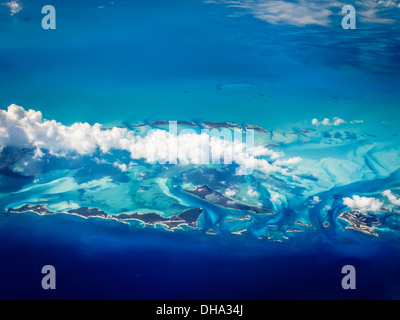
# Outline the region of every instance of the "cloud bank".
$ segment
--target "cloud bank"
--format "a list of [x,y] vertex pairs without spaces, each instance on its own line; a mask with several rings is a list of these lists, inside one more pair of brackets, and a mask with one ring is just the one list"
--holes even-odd
[[351,198],[347,197],[343,199],[343,203],[350,208],[353,209],[361,211],[374,211],[372,212],[380,211],[383,205],[383,202],[382,202],[377,199],[373,197],[361,197],[357,195],[355,195]]
[[[236,171],[239,175],[250,174],[255,169],[268,174],[272,173],[291,174],[287,166],[294,165],[301,161],[300,156],[284,160],[274,161],[285,155],[281,152],[272,151],[265,147],[257,146],[247,146],[245,142],[235,140],[231,141],[204,133],[186,132],[178,135],[161,129],[151,130],[144,136],[140,136],[125,128],[114,127],[110,129],[103,129],[101,124],[75,123],[70,126],[66,126],[54,120],[43,120],[41,111],[27,110],[14,104],[9,106],[7,111],[0,109],[0,150],[7,146],[12,146],[36,149],[35,156],[40,158],[43,154],[41,150],[47,150],[50,154],[58,156],[67,156],[71,154],[90,155],[99,152],[106,154],[114,150],[120,150],[129,152],[132,159],[144,159],[147,163],[194,164],[228,164],[235,163],[239,165]],[[117,162],[113,164],[122,171],[127,171],[130,167]],[[269,156],[269,161],[264,158]]]

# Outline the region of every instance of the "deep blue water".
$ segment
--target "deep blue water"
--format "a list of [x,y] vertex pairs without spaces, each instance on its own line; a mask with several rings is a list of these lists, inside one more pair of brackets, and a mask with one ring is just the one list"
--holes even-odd
[[[400,121],[400,32],[400,8],[371,5],[376,14],[369,20],[362,15],[367,9],[350,0],[361,13],[356,30],[342,30],[340,7],[330,8],[329,25],[308,24],[300,26],[287,23],[273,24],[242,8],[232,7],[225,1],[213,3],[183,0],[117,1],[51,1],[57,11],[57,30],[41,29],[41,7],[48,2],[21,0],[22,10],[12,16],[6,6],[0,6],[0,109],[6,109],[11,103],[42,111],[44,119],[53,119],[67,125],[77,122],[99,123],[109,125],[157,120],[230,121],[256,124],[269,129],[290,128],[301,123],[309,125],[311,119],[337,116],[348,120],[364,120],[363,132],[374,134],[379,142],[394,143]],[[40,216],[30,213],[13,215],[2,212],[0,216],[0,299],[326,299],[400,299],[400,258],[399,243],[389,239],[372,238],[348,231],[346,239],[340,240],[340,231],[331,230],[289,243],[276,243],[233,237],[214,237],[199,231],[187,232],[137,228],[114,222],[63,215]],[[17,200],[23,202],[24,196],[16,193],[34,180],[34,176],[21,179],[0,174],[1,209]],[[398,177],[344,186],[325,192],[326,197],[342,192],[378,192],[375,184],[399,190]],[[82,180],[93,175],[117,175],[114,167],[105,165],[92,172],[87,162],[62,163],[49,163],[42,173],[61,168],[83,169]],[[357,290],[342,290],[340,269],[349,263],[357,269]],[[41,268],[48,263],[56,268],[57,290],[41,289]],[[212,213],[221,209],[209,204],[204,207],[209,211],[205,225],[212,225]],[[323,158],[327,151],[302,150],[295,150]],[[326,1],[313,1],[309,8],[326,8]],[[290,210],[280,213],[281,225],[288,220]],[[312,217],[316,222],[320,218],[316,210]],[[334,221],[336,212],[332,209],[330,221]],[[35,194],[36,198],[46,198],[47,194]],[[395,143],[389,146],[398,153]],[[59,199],[68,200],[62,192]],[[194,204],[202,201],[189,198]]]
[[[190,234],[183,232],[168,233],[152,230],[132,230],[120,224],[96,220],[84,221],[80,218],[62,215],[39,217],[31,213],[21,217],[9,216],[1,222],[0,245],[2,256],[8,258],[0,264],[1,278],[1,298],[48,299],[389,299],[398,298],[400,280],[397,276],[399,265],[399,254],[398,247],[373,241],[358,245],[343,244],[295,247],[283,244],[253,245],[236,240],[224,241],[198,234]],[[341,268],[349,263],[357,269],[357,290],[343,290],[341,286]],[[42,290],[41,285],[41,268],[49,263],[56,268],[56,290]]]

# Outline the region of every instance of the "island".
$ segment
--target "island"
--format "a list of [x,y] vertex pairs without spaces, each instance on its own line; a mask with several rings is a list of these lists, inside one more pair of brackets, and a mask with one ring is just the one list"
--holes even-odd
[[259,126],[254,125],[250,124],[246,124],[248,125],[245,125],[245,129],[248,130],[253,130],[260,133],[268,133],[265,129]]
[[203,211],[201,208],[190,208],[177,215],[174,215],[168,218],[162,216],[156,213],[151,212],[149,213],[143,213],[141,214],[136,212],[132,213],[123,213],[118,215],[114,215],[111,217],[120,220],[135,220],[143,222],[145,224],[153,225],[157,224],[161,224],[167,226],[167,229],[171,229],[178,228],[182,225],[185,224],[191,227],[197,227],[197,221]]
[[302,129],[304,130],[299,130],[300,133],[305,134],[313,132],[312,130],[308,129]]
[[378,216],[374,214],[369,214],[361,212],[356,210],[346,211],[339,215],[337,219],[342,219],[351,224],[347,226],[346,225],[346,229],[351,229],[363,232],[371,235],[378,236],[378,234],[372,231],[374,227],[380,225],[380,220]]
[[40,215],[47,214],[51,214],[55,213],[51,211],[46,207],[48,206],[41,204],[32,206],[28,204],[26,204],[18,208],[6,208],[6,213],[10,212],[11,213],[17,213],[34,212]]
[[85,218],[98,216],[99,217],[104,217],[104,218],[108,216],[106,212],[102,211],[97,208],[81,207],[77,209],[74,209],[63,212],[58,212],[52,211],[48,209],[46,204],[42,204],[34,205],[26,204],[18,208],[7,208],[6,211],[8,213],[18,213],[33,212],[40,215],[46,215],[60,213],[77,215]]
[[[169,125],[171,121],[166,120],[163,120],[159,121],[155,121],[148,123],[152,126],[162,126]],[[198,127],[195,123],[191,121],[179,120],[175,122],[177,122],[177,125],[185,126]]]
[[225,208],[256,213],[257,214],[273,214],[274,212],[268,209],[262,208],[260,207],[243,204],[237,201],[227,197],[223,195],[217,191],[213,190],[207,185],[199,186],[194,190],[184,190],[184,192],[191,194],[211,203]]
[[7,208],[5,213],[18,213],[33,212],[40,215],[45,215],[61,213],[68,214],[77,215],[84,218],[95,217],[108,218],[123,222],[125,221],[134,220],[140,221],[146,225],[152,225],[161,224],[166,226],[168,230],[171,230],[185,224],[196,229],[198,219],[203,212],[203,208],[191,208],[184,211],[177,215],[174,215],[170,217],[164,217],[159,214],[153,212],[145,213],[139,213],[135,212],[131,213],[124,213],[113,215],[109,215],[104,211],[97,209],[99,208],[79,207],[81,208],[60,212],[50,211],[45,204],[33,205],[26,204],[18,208]]
[[207,129],[220,129],[224,128],[229,129],[235,129],[239,130],[243,132],[243,130],[241,126],[239,124],[230,122],[202,122],[202,125]]
[[225,220],[224,222],[239,221],[249,220],[251,219],[250,215],[244,215],[246,216],[242,216],[237,218],[230,218]]
[[238,229],[240,230],[232,231],[231,234],[239,235],[242,235],[242,233],[247,231],[247,229]]
[[79,215],[85,217],[98,216],[103,217],[107,217],[107,213],[98,209],[99,208],[80,207],[81,208],[70,210],[68,210],[67,213],[70,213]]

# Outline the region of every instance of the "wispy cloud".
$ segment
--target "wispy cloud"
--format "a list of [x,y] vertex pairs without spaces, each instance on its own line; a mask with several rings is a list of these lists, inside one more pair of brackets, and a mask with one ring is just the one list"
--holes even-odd
[[379,5],[387,7],[395,7],[400,8],[400,1],[396,0],[397,1],[391,0],[380,0],[376,2],[379,4],[377,5]]
[[385,24],[391,24],[395,22],[395,20],[394,19],[384,18],[379,17],[377,13],[378,13],[378,9],[374,8],[369,8],[371,9],[364,10],[359,12],[360,20],[362,22],[370,23]]
[[305,3],[305,1],[296,2],[276,1],[272,1],[270,2],[262,3],[257,3],[251,10],[255,17],[273,24],[287,24],[299,26],[304,26],[312,24],[325,26],[329,25],[330,21],[329,17],[332,13],[332,11],[326,8],[324,8],[314,3]]
[[[221,3],[233,8],[238,8],[243,11],[228,15],[234,17],[246,13],[251,14],[258,19],[262,20],[275,25],[292,25],[302,27],[310,25],[314,25],[327,26],[331,25],[331,16],[341,14],[341,9],[346,3],[334,0],[305,1],[305,0],[290,1],[282,0],[206,0],[205,3]],[[366,1],[359,1],[355,2],[356,9],[361,21],[368,23],[390,24],[395,21],[392,19],[379,17],[381,9],[394,7],[400,8],[400,0],[368,0]]]
[[382,194],[387,197],[389,201],[393,204],[397,206],[400,206],[400,198],[398,198],[389,190],[385,190]]
[[230,1],[222,0],[221,2],[226,4],[231,7],[242,8],[257,18],[276,25],[291,25],[300,26],[315,25],[328,26],[330,23],[330,16],[335,13],[330,8],[339,6],[339,2],[335,1],[322,1],[317,2],[301,0],[297,1],[271,0],[246,0]]
[[383,18],[379,16],[380,11],[386,9],[395,7],[400,9],[400,2],[391,0],[384,0],[376,1],[369,0],[365,1],[360,1],[356,2],[357,7],[362,9],[356,11],[360,18],[360,21],[365,23],[386,24],[391,24],[396,21],[393,19],[387,18]]

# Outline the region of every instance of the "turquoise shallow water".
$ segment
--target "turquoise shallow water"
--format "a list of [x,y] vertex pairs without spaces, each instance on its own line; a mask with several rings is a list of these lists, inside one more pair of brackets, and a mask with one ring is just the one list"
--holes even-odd
[[[113,298],[156,299],[192,298],[253,299],[276,298],[398,298],[399,280],[397,273],[399,262],[400,147],[399,142],[400,106],[399,9],[396,1],[353,3],[357,10],[357,30],[342,30],[339,5],[325,1],[239,1],[234,5],[226,1],[72,1],[54,0],[57,13],[57,30],[42,30],[40,23],[42,2],[18,1],[20,11],[12,15],[7,5],[0,6],[0,148],[0,249],[2,274],[11,275],[0,280],[2,298]],[[256,133],[256,146],[284,155],[276,159],[267,154],[258,158],[276,166],[277,172],[268,172],[262,167],[247,175],[235,175],[238,164],[222,166],[148,164],[129,134],[145,137],[149,129],[166,129],[148,124],[156,120],[187,120],[205,128],[204,121],[258,125],[267,131]],[[184,226],[171,232],[165,225],[147,226],[137,221],[126,223],[95,217],[86,219],[64,212],[82,207],[97,208],[112,216],[124,213],[156,213],[165,219],[191,208],[203,209],[196,228]],[[60,290],[50,297],[36,287],[40,266],[52,262],[60,271]],[[360,290],[349,294],[340,287],[340,268],[345,264],[354,264],[360,275]],[[271,210],[273,214],[257,214],[246,207],[240,211],[214,203],[222,195],[241,204]],[[26,205],[44,205],[55,214],[13,213],[6,211]],[[185,192],[207,184],[215,192],[205,200]],[[352,209],[362,212],[353,225],[339,216]],[[82,121],[114,129],[115,137],[109,131],[81,126]],[[43,120],[28,117],[28,109],[42,112]],[[53,124],[44,120],[56,120],[58,124],[44,132],[35,129]],[[79,148],[94,142],[95,148],[88,153]],[[25,108],[4,110],[13,103]],[[153,139],[146,146],[158,145],[159,140]],[[109,140],[110,150],[100,150]],[[380,223],[372,229],[370,221]],[[392,199],[382,193],[391,191]],[[63,134],[73,124],[75,129]]]

